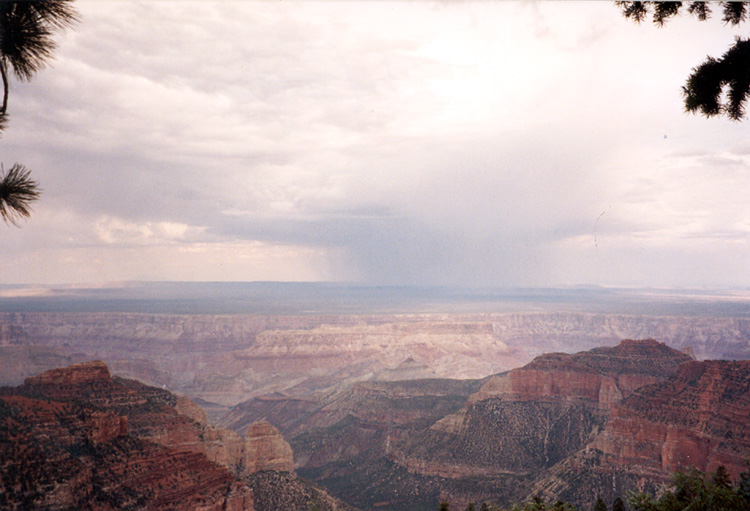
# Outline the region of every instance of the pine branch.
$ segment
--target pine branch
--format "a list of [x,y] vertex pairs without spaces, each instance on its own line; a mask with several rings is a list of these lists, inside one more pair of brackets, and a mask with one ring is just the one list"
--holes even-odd
[[5,222],[18,226],[18,222],[23,218],[28,218],[32,212],[30,203],[38,199],[41,194],[39,183],[30,177],[30,170],[20,164],[16,163],[5,173],[0,169],[0,216]]
[[[699,112],[708,117],[724,114],[733,120],[740,121],[745,115],[745,106],[750,90],[750,39],[742,39],[738,38],[733,46],[719,59],[708,57],[704,63],[694,69],[683,88],[686,111],[693,113]],[[721,103],[721,98],[725,96],[725,103]]]
[[79,19],[71,4],[71,0],[44,0],[42,1],[0,1],[0,55],[4,63],[10,67],[19,79],[28,81],[52,59],[56,45],[52,35],[54,31],[71,25]]

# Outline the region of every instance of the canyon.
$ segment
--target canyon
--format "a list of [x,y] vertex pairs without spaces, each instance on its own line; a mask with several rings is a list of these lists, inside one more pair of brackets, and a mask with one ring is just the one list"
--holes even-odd
[[[43,509],[73,509],[84,504],[96,509],[147,503],[154,509],[171,509],[180,498],[191,509],[308,509],[314,502],[321,509],[433,510],[443,499],[459,510],[470,502],[506,505],[537,495],[590,507],[599,495],[609,500],[635,490],[657,491],[673,470],[693,465],[708,472],[723,464],[737,478],[750,454],[747,431],[750,372],[750,320],[742,317],[695,315],[691,316],[537,311],[492,313],[324,314],[274,315],[159,314],[127,312],[0,312],[0,384],[11,386],[0,390],[1,448],[10,461],[2,469],[16,503],[33,501]],[[27,475],[18,476],[18,466],[34,456]],[[38,460],[56,461],[52,468]]]
[[623,339],[656,338],[678,349],[690,347],[698,359],[740,359],[750,357],[750,319],[719,316],[663,316],[558,312],[530,312],[479,314],[407,314],[275,316],[265,315],[190,315],[130,313],[0,312],[0,385],[18,385],[26,377],[45,370],[87,360],[103,360],[115,373],[190,396],[206,408],[213,420],[228,408],[252,397],[278,393],[301,396],[358,381],[388,381],[425,378],[482,378],[524,365],[542,353],[579,351],[602,346],[611,346]]
[[674,470],[691,466],[710,471],[722,463],[736,479],[750,453],[745,429],[750,425],[750,361],[696,361],[691,355],[654,340],[625,340],[613,347],[602,347],[573,354],[557,353],[541,355],[523,367],[478,380],[429,379],[394,382],[358,382],[340,390],[306,397],[275,395],[257,397],[234,407],[219,423],[237,431],[262,418],[278,426],[293,447],[297,472],[325,487],[333,494],[359,508],[432,509],[443,500],[462,510],[469,502],[491,502],[502,506],[540,494],[551,500],[559,498],[589,509],[599,495],[611,499],[639,490],[657,491]]
[[748,432],[750,412],[750,361],[692,361],[681,365],[675,375],[660,383],[643,387],[615,405],[603,431],[587,446],[538,477],[530,489],[534,494],[577,501],[590,501],[598,495],[608,499],[634,489],[655,493],[674,471],[696,469],[709,473],[723,466],[734,481],[748,471],[747,461],[750,457],[750,436]]
[[722,464],[734,479],[746,468],[744,457],[750,453],[750,394],[748,390],[748,375],[750,371],[750,361],[707,361],[682,364],[674,377],[663,383],[641,389],[630,398],[615,406],[605,431],[592,445],[615,463],[628,467],[637,466],[645,473],[665,474],[691,466],[706,472],[714,471]]
[[233,407],[212,425],[204,409],[186,396],[112,374],[104,361],[79,363],[26,377],[22,386],[0,388],[0,476],[3,507],[71,510],[85,507],[96,510],[128,508],[256,511],[324,509],[434,509],[440,500],[460,509],[475,501],[505,506],[538,495],[550,500],[562,499],[588,509],[599,496],[609,499],[635,491],[656,492],[674,470],[693,467],[710,472],[723,465],[734,479],[746,469],[745,461],[750,455],[750,361],[696,361],[692,355],[651,339],[631,340],[572,354],[552,353],[541,355],[522,367],[479,379],[428,378],[396,381],[357,381],[303,396],[275,393],[251,398]]

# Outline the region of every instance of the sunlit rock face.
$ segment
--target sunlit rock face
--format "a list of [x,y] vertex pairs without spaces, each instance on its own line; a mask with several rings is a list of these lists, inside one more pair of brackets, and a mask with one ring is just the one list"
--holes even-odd
[[205,412],[186,396],[175,396],[162,389],[150,387],[133,380],[113,379],[106,364],[100,361],[93,361],[47,371],[37,376],[27,378],[23,387],[35,394],[55,398],[88,400],[122,415],[110,414],[127,426],[129,420],[131,432],[139,437],[165,446],[181,452],[203,453],[208,459],[234,470],[250,474],[263,470],[276,470],[293,471],[293,457],[291,448],[275,427],[262,420],[250,425],[244,439],[233,431],[208,425]]
[[283,438],[278,429],[265,421],[258,421],[248,427],[244,440],[244,470],[248,473],[254,473],[268,470],[290,472],[294,472],[294,461],[291,447]]
[[50,370],[27,378],[25,384],[14,388],[0,386],[0,509],[37,509],[110,511],[114,509],[147,509],[157,511],[247,511],[277,509],[306,511],[314,504],[322,511],[351,509],[347,505],[311,484],[300,480],[295,474],[292,449],[275,427],[263,421],[251,424],[244,437],[233,431],[207,424],[206,413],[188,398],[132,380],[111,376],[107,365],[98,360]]
[[[301,475],[339,489],[341,495],[365,509],[377,504],[407,510],[416,494],[444,498],[463,505],[495,497],[508,502],[525,497],[535,479],[587,448],[602,431],[612,410],[622,399],[650,385],[668,381],[692,356],[650,339],[622,341],[615,346],[594,349],[574,354],[554,353],[539,356],[525,366],[481,380],[430,379],[387,382],[357,382],[333,391],[307,396],[276,394],[252,398],[229,411],[220,422],[241,433],[254,421],[264,419],[279,427],[294,448],[296,469]],[[618,488],[633,488],[631,479],[622,479]],[[337,485],[344,480],[351,482],[343,489]],[[581,463],[590,474],[592,468]],[[354,488],[367,489],[359,494]]]
[[50,370],[43,373],[37,376],[26,378],[24,383],[28,386],[45,386],[56,387],[59,392],[65,392],[66,388],[101,381],[105,381],[110,380],[110,373],[108,368],[104,362],[100,361],[91,361],[83,363],[75,364],[68,367]]

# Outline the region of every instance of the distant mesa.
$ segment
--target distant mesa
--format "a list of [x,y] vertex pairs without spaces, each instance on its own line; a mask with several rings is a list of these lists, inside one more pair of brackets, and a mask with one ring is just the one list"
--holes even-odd
[[470,402],[475,403],[494,397],[499,397],[506,401],[536,401],[557,400],[587,402],[603,410],[608,410],[621,399],[628,396],[637,388],[666,379],[675,372],[680,364],[693,359],[689,356],[652,339],[642,340],[624,340],[614,347],[602,347],[574,354],[556,353],[541,355],[525,366],[501,375],[491,377],[478,393],[470,398]]

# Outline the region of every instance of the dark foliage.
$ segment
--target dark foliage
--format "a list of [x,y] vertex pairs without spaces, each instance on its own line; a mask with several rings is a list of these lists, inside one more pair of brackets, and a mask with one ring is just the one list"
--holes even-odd
[[562,501],[558,500],[553,503],[546,502],[540,496],[535,496],[530,500],[520,505],[515,505],[510,511],[575,511],[575,507]]
[[[0,76],[3,86],[2,102],[0,106],[0,133],[7,127],[7,119],[10,71],[19,79],[28,81],[52,59],[56,45],[53,36],[55,31],[70,26],[78,20],[77,14],[72,5],[72,0],[49,0],[31,1],[0,1]],[[22,166],[16,163],[0,182],[0,216],[4,221],[17,225],[18,220],[30,215],[30,203],[40,197],[37,183],[29,178],[29,171]]]
[[678,14],[682,4],[682,2],[656,2],[654,6],[653,21],[659,26],[663,26],[668,19]]
[[[639,23],[647,19],[651,14],[653,22],[659,26],[663,26],[665,22],[679,14],[683,9],[690,15],[695,16],[699,21],[704,21],[710,18],[712,13],[712,2],[673,2],[651,1],[617,1],[616,3],[625,17]],[[721,6],[723,15],[722,19],[726,24],[737,25],[746,20],[749,11],[747,2],[713,2],[714,6]]]
[[[718,60],[709,56],[704,63],[694,69],[683,89],[686,110],[692,113],[700,112],[708,117],[724,114],[733,120],[741,120],[745,114],[745,105],[750,89],[750,39],[737,38],[735,44]],[[723,92],[726,92],[725,101],[721,103]]]
[[706,21],[710,15],[710,8],[706,2],[691,2],[688,8],[688,13],[694,16],[701,21]]
[[745,2],[723,2],[724,10],[723,22],[736,25],[747,19],[747,7]]
[[43,68],[52,57],[57,43],[52,39],[55,30],[72,25],[78,19],[71,0],[45,0],[43,1],[8,1],[0,3],[0,61],[5,70],[11,69],[19,79],[30,80],[34,74]]
[[40,195],[40,191],[38,183],[30,177],[30,171],[22,165],[16,163],[6,173],[0,169],[0,217],[5,221],[16,225],[19,219],[30,216],[31,210],[30,203],[37,199]]
[[630,504],[635,511],[745,511],[750,508],[750,500],[747,495],[743,493],[743,481],[747,481],[750,476],[750,472],[744,472],[736,485],[732,483],[725,468],[721,465],[715,473],[708,475],[694,468],[684,472],[678,472],[673,475],[671,488],[664,492],[656,499],[646,494],[641,493],[633,495],[630,499]]
[[[691,113],[700,113],[708,117],[724,115],[735,121],[741,120],[745,115],[745,104],[750,91],[750,39],[737,38],[735,44],[719,59],[710,56],[700,65],[694,68],[682,90],[686,110]],[[622,1],[617,3],[625,17],[637,23],[644,21],[650,16],[655,24],[660,27],[683,10],[700,21],[710,19],[712,6],[707,2],[640,2]],[[750,9],[749,2],[721,2],[722,20],[727,25],[736,26],[747,20]]]

